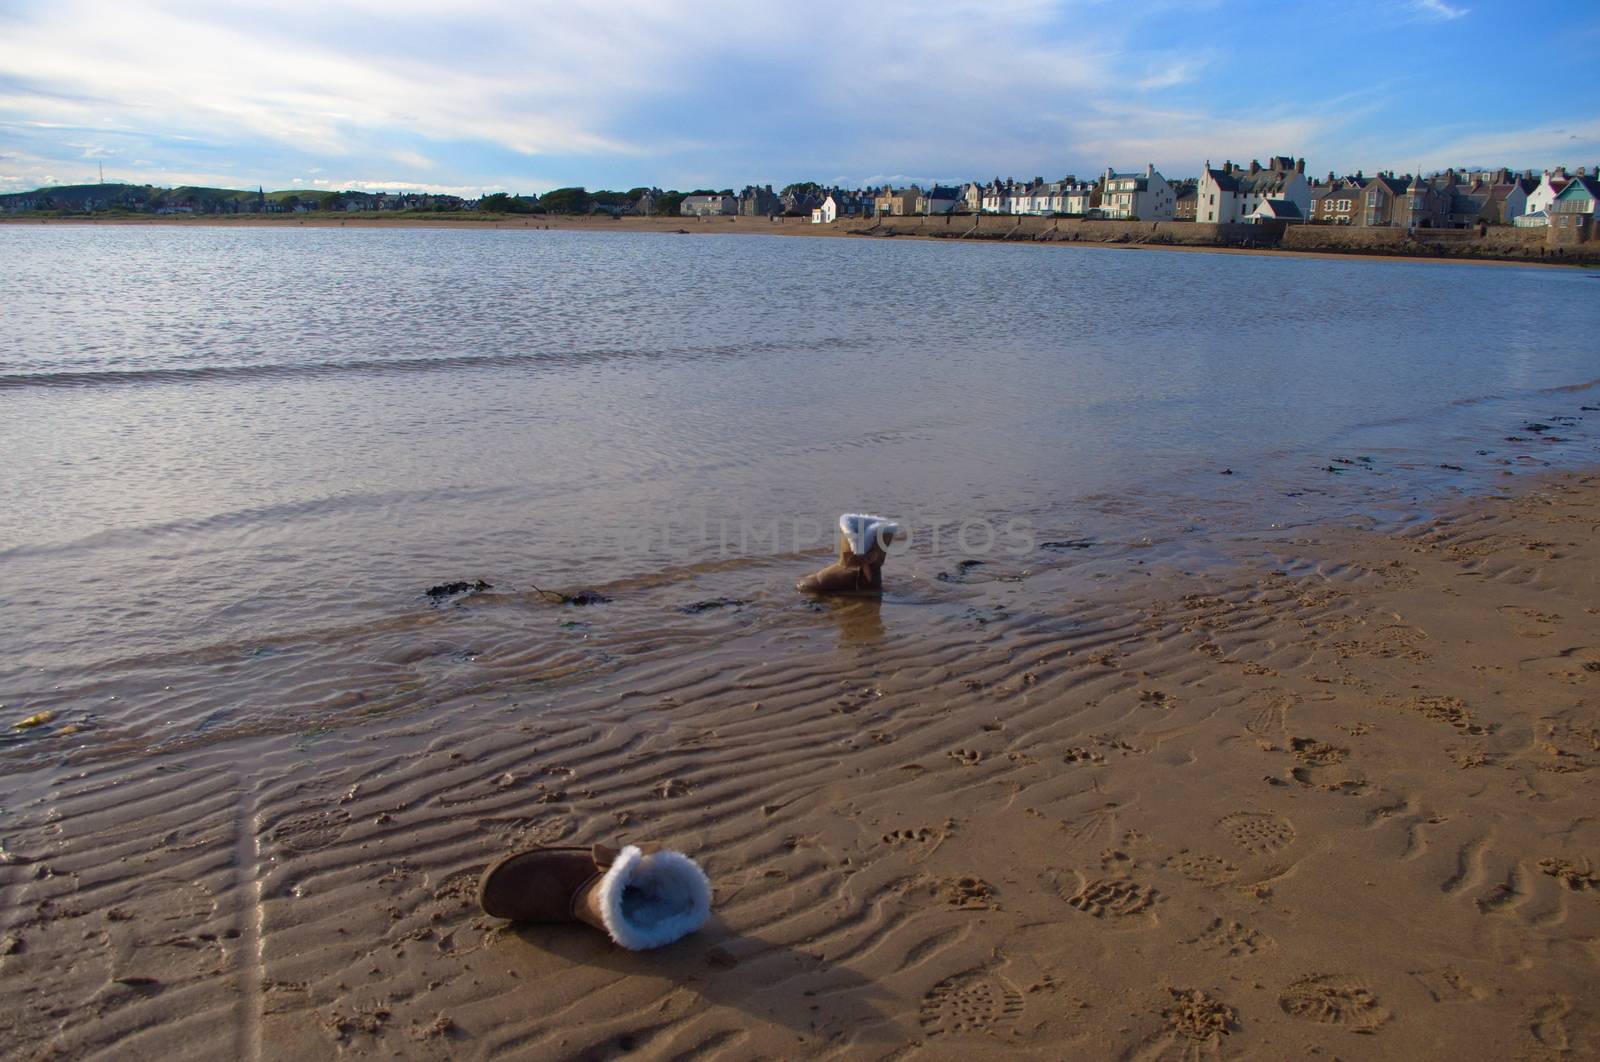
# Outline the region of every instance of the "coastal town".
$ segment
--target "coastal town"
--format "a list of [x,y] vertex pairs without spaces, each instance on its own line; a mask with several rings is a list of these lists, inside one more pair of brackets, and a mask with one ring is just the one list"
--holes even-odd
[[475,199],[445,194],[348,191],[245,191],[105,183],[53,187],[0,196],[0,213],[15,215],[82,214],[229,215],[411,213],[485,213],[689,217],[803,218],[821,226],[864,219],[981,215],[1233,225],[1318,225],[1415,230],[1467,230],[1501,226],[1549,230],[1550,242],[1583,243],[1593,239],[1596,205],[1600,198],[1600,166],[1514,171],[1506,168],[1441,171],[1422,175],[1395,172],[1308,175],[1305,159],[1274,155],[1265,162],[1205,161],[1198,176],[1167,177],[1152,164],[1123,172],[1110,167],[1092,178],[998,178],[963,183],[846,188],[802,181],[776,191],[771,184],[683,193],[647,186],[619,192],[564,188],[540,195],[491,194]]
[[1580,239],[1589,238],[1600,188],[1596,170],[1584,167],[1515,173],[1505,169],[1442,172],[1423,176],[1387,172],[1309,178],[1304,159],[1276,156],[1264,163],[1205,162],[1198,178],[1167,178],[1151,164],[1127,173],[1109,168],[1092,181],[1067,176],[1055,181],[1000,179],[962,184],[850,190],[835,188],[774,195],[771,188],[748,187],[736,197],[730,192],[689,196],[681,203],[680,213],[698,216],[808,214],[814,223],[825,224],[844,218],[963,214],[1037,216],[1129,221],[1168,221],[1231,224],[1272,222],[1422,229],[1467,229],[1480,225],[1575,228]]

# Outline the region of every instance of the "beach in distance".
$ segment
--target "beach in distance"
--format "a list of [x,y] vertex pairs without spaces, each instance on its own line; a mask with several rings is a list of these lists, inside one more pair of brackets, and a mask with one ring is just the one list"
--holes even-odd
[[[1570,1059],[1600,1055],[1600,814],[1600,287],[1586,270],[1296,253],[1077,254],[1036,240],[744,239],[749,233],[845,234],[844,223],[509,219],[497,222],[179,220],[0,224],[8,282],[0,349],[0,1023],[8,1056],[27,1058],[1126,1058]],[[715,890],[710,923],[658,952],[627,952],[586,926],[510,925],[478,909],[478,876],[495,858],[528,846],[655,841],[694,856]],[[878,512],[901,523],[877,598],[810,598],[793,587],[834,555],[840,512]]]
[[351,213],[313,212],[300,215],[133,215],[117,217],[0,218],[0,224],[28,225],[276,227],[369,229],[450,228],[542,231],[639,232],[678,235],[763,235],[983,242],[1116,249],[1147,249],[1315,257],[1364,257],[1388,259],[1512,262],[1532,265],[1595,267],[1600,260],[1587,245],[1556,250],[1547,246],[1543,229],[1489,228],[1480,233],[1463,230],[1436,231],[1329,226],[1213,225],[1169,221],[1149,222],[1040,217],[952,215],[929,217],[850,218],[818,224],[805,217],[773,216],[666,217],[593,215],[529,215],[462,212],[444,214],[412,213],[390,216],[368,211]]

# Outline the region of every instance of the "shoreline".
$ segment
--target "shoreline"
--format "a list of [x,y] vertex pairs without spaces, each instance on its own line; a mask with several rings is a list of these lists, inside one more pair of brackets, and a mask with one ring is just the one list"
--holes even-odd
[[[561,686],[490,691],[356,726],[15,775],[4,819],[5,1025],[18,1052],[80,1054],[117,1046],[197,1058],[224,1046],[320,1057],[346,1051],[422,1058],[510,1049],[563,1056],[649,1044],[653,1053],[720,1050],[734,1056],[822,1051],[1051,1058],[1230,1049],[1405,1058],[1440,1051],[1481,1058],[1600,1050],[1600,1009],[1590,992],[1600,920],[1595,772],[1600,764],[1600,468],[1521,479],[1506,496],[1468,498],[1394,532],[1320,526],[1229,541],[1230,569],[1195,573],[1130,558],[1127,580],[1096,593],[1050,571],[1017,581],[976,568],[974,616],[952,624],[895,601],[836,603],[637,668]],[[504,926],[473,912],[471,890],[479,867],[508,847],[660,839],[699,858],[718,890],[712,925],[660,953],[623,953],[586,928]]]
[[674,235],[753,235],[824,238],[890,239],[985,245],[1062,246],[1119,250],[1160,250],[1329,260],[1352,259],[1379,261],[1449,263],[1595,269],[1597,262],[1487,254],[1436,255],[1333,248],[1307,249],[1106,240],[1067,240],[976,236],[961,239],[918,232],[876,233],[849,229],[850,221],[818,226],[803,218],[768,219],[735,217],[701,218],[631,218],[611,219],[508,215],[495,220],[411,217],[393,219],[359,214],[346,218],[323,216],[309,218],[246,216],[79,218],[0,218],[0,225],[137,226],[232,228],[345,228],[369,230],[436,229],[614,232],[644,232]]

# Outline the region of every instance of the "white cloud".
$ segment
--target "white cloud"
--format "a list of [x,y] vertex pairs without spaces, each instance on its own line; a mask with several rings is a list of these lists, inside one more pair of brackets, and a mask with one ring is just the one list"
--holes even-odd
[[[1165,173],[1194,174],[1204,159],[1305,155],[1318,173],[1372,156],[1386,168],[1444,157],[1508,158],[1538,141],[1559,154],[1561,146],[1536,129],[1474,146],[1469,129],[1413,142],[1384,124],[1385,143],[1352,141],[1381,107],[1392,120],[1409,105],[1393,91],[1329,97],[1329,78],[1276,79],[1265,93],[1248,86],[1254,44],[1237,30],[1247,12],[1215,0],[1152,0],[1137,6],[1102,0],[950,0],[936,9],[888,0],[837,32],[816,31],[788,5],[752,5],[745,0],[460,0],[441,6],[434,0],[143,0],[51,0],[23,5],[0,4],[0,140],[28,156],[4,169],[19,180],[92,180],[99,158],[156,183],[204,174],[224,183],[286,187],[295,176],[322,186],[538,189],[580,181],[598,169],[629,182],[685,187],[786,181],[826,173],[963,178],[1094,172],[1155,162]],[[1381,19],[1453,21],[1468,13],[1461,0],[1372,0]]]
[[[629,151],[632,147],[598,132],[587,99],[589,85],[638,86],[624,53],[629,33],[589,33],[582,13],[550,16],[471,3],[426,12],[417,6],[358,4],[366,16],[399,25],[408,17],[423,35],[429,19],[470,27],[475,7],[487,25],[500,21],[516,26],[527,49],[516,62],[508,51],[497,62],[477,63],[469,56],[362,53],[315,27],[328,18],[322,7],[219,2],[200,15],[107,0],[58,0],[28,19],[17,13],[0,17],[7,48],[0,69],[17,87],[0,97],[0,112],[25,113],[31,122],[120,131],[155,128],[211,140],[233,140],[243,134],[336,156],[350,151],[352,134],[400,129],[437,139],[483,139],[524,153]],[[583,42],[579,29],[602,44]]]
[[1171,88],[1195,81],[1211,61],[1210,55],[1176,55],[1150,59],[1142,77],[1134,82],[1136,88],[1147,91]]
[[406,167],[413,169],[431,169],[435,164],[433,160],[415,151],[402,149],[388,152],[390,158]]
[[1453,5],[1443,0],[1412,0],[1410,6],[1415,14],[1432,20],[1449,21],[1461,18],[1469,14],[1470,9]]
[[[1593,165],[1595,156],[1600,156],[1600,121],[1590,120],[1524,129],[1477,132],[1455,130],[1435,139],[1419,140],[1399,149],[1400,159],[1406,166],[1419,165],[1426,171],[1456,166],[1472,168],[1506,165],[1515,169],[1532,168],[1536,170],[1555,165]],[[1393,166],[1397,163],[1392,158],[1382,165]]]
[[[510,182],[503,181],[480,184],[434,184],[395,180],[354,178],[342,179],[297,179],[290,182],[293,186],[325,191],[345,191],[350,190],[372,192],[446,194],[472,198],[498,191],[509,191],[524,188],[530,183],[526,181]],[[546,181],[544,187],[553,187],[555,183]]]
[[793,9],[731,0],[701,0],[691,8],[672,0],[639,0],[622,11],[608,0],[464,0],[443,7],[418,0],[351,0],[334,8],[311,0],[218,0],[203,7],[174,3],[129,5],[122,0],[58,0],[40,7],[0,13],[0,34],[8,43],[0,62],[0,117],[103,134],[141,134],[215,145],[260,144],[334,160],[362,155],[390,160],[405,170],[431,170],[437,151],[398,149],[384,141],[478,142],[525,155],[656,157],[685,149],[683,131],[698,127],[692,112],[673,122],[648,122],[643,116],[689,100],[723,113],[756,120],[771,100],[728,90],[745,71],[792,82],[795,97],[857,126],[871,99],[893,100],[911,141],[937,131],[973,137],[976,148],[993,129],[996,101],[1008,95],[1049,97],[1101,85],[1127,63],[1147,86],[1174,85],[1191,75],[1183,57],[1163,56],[1156,66],[1122,49],[1132,23],[1110,35],[1077,18],[1069,35],[1060,31],[1064,0],[952,0],[932,19],[910,6],[830,36],[825,47],[797,28]]

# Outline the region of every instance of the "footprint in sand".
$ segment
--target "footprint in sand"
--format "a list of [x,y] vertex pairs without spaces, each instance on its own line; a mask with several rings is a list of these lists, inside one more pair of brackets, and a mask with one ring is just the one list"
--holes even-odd
[[848,691],[837,699],[836,704],[829,709],[835,714],[854,714],[874,701],[883,696],[882,690],[875,687],[864,687]]
[[1535,767],[1541,771],[1560,774],[1583,773],[1600,763],[1600,729],[1579,722],[1557,719],[1548,721],[1542,720],[1537,728],[1532,750]]
[[1218,916],[1199,935],[1184,942],[1198,945],[1207,951],[1218,951],[1231,958],[1236,958],[1256,954],[1272,946],[1275,942],[1272,938],[1237,921],[1229,920]]
[[1159,892],[1130,878],[1089,880],[1072,895],[1066,898],[1067,903],[1078,910],[1097,918],[1114,920],[1133,919],[1140,921],[1154,921],[1153,907],[1163,898]]
[[920,1012],[920,1020],[924,1033],[930,1037],[997,1031],[1016,1022],[1024,1008],[1023,996],[1007,981],[980,968],[953,975],[941,981],[924,995]]
[[1107,843],[1112,843],[1119,833],[1117,816],[1119,807],[1116,803],[1107,803],[1101,807],[1071,820],[1064,821],[1061,826],[1068,836],[1063,847],[1073,850],[1091,846],[1103,847]]
[[1561,885],[1571,891],[1580,892],[1600,890],[1600,876],[1596,875],[1593,865],[1587,858],[1576,862],[1561,858],[1546,858],[1540,860],[1537,864],[1542,873],[1555,878]]
[[1452,967],[1447,966],[1432,970],[1413,971],[1412,975],[1427,991],[1435,1003],[1453,1003],[1472,1002],[1485,998],[1485,993],[1468,982],[1462,973]]
[[1175,870],[1191,882],[1211,887],[1221,887],[1236,880],[1240,868],[1217,856],[1193,853],[1183,850],[1167,858],[1163,864],[1166,868]]
[[1297,980],[1285,988],[1279,998],[1280,1008],[1293,1017],[1317,1023],[1338,1026],[1362,1033],[1373,1033],[1391,1016],[1367,986],[1357,979],[1343,975],[1314,975]]
[[1560,615],[1525,607],[1505,605],[1496,610],[1510,621],[1513,631],[1520,636],[1530,638],[1540,638],[1549,636],[1555,632],[1555,625],[1563,619]]
[[964,766],[975,766],[983,760],[984,756],[980,751],[967,749],[956,749],[948,752],[948,756]]
[[1405,706],[1431,720],[1447,723],[1463,734],[1474,736],[1481,736],[1489,733],[1491,729],[1477,722],[1463,700],[1457,697],[1440,695],[1423,695],[1409,699]]
[[1268,854],[1286,849],[1295,839],[1297,832],[1290,821],[1276,814],[1244,811],[1229,814],[1219,822],[1219,826],[1241,849],[1258,854]]
[[279,822],[270,832],[271,841],[290,853],[303,853],[315,851],[331,846],[342,837],[349,822],[349,814],[341,810],[310,812],[292,815]]
[[952,907],[963,910],[993,910],[999,908],[994,899],[995,894],[993,888],[983,879],[972,876],[944,879],[935,883],[934,890],[937,895]]
[[1245,700],[1240,709],[1243,716],[1245,729],[1256,737],[1275,738],[1285,730],[1289,711],[1297,705],[1297,699],[1289,694],[1274,690],[1254,692]]
[[1400,659],[1415,663],[1427,660],[1431,656],[1422,647],[1427,640],[1427,633],[1417,628],[1403,625],[1390,624],[1377,627],[1368,636],[1331,644],[1341,657],[1361,657],[1383,659]]
[[1342,748],[1307,737],[1290,737],[1289,742],[1289,750],[1295,759],[1309,766],[1330,766],[1342,763],[1348,753],[1347,749]]
[[198,883],[181,878],[164,877],[145,880],[122,892],[106,912],[112,971],[122,987],[111,986],[120,996],[130,986],[148,990],[150,984],[180,981],[192,976],[197,969],[224,962],[223,944],[211,923],[217,904],[211,891]]
[[[1575,1039],[1578,1046],[1594,1042],[1592,1023],[1585,1020],[1583,1012],[1576,1009],[1571,998],[1557,995],[1536,1008],[1526,1023],[1527,1030],[1534,1043],[1544,1052],[1559,1056],[1567,1056],[1573,1052]],[[1573,1025],[1578,1025],[1578,1035],[1574,1036]]]
[[1168,988],[1172,1003],[1162,1012],[1167,1031],[1182,1040],[1204,1043],[1213,1043],[1237,1028],[1237,1013],[1234,1008],[1198,989],[1183,990]]

